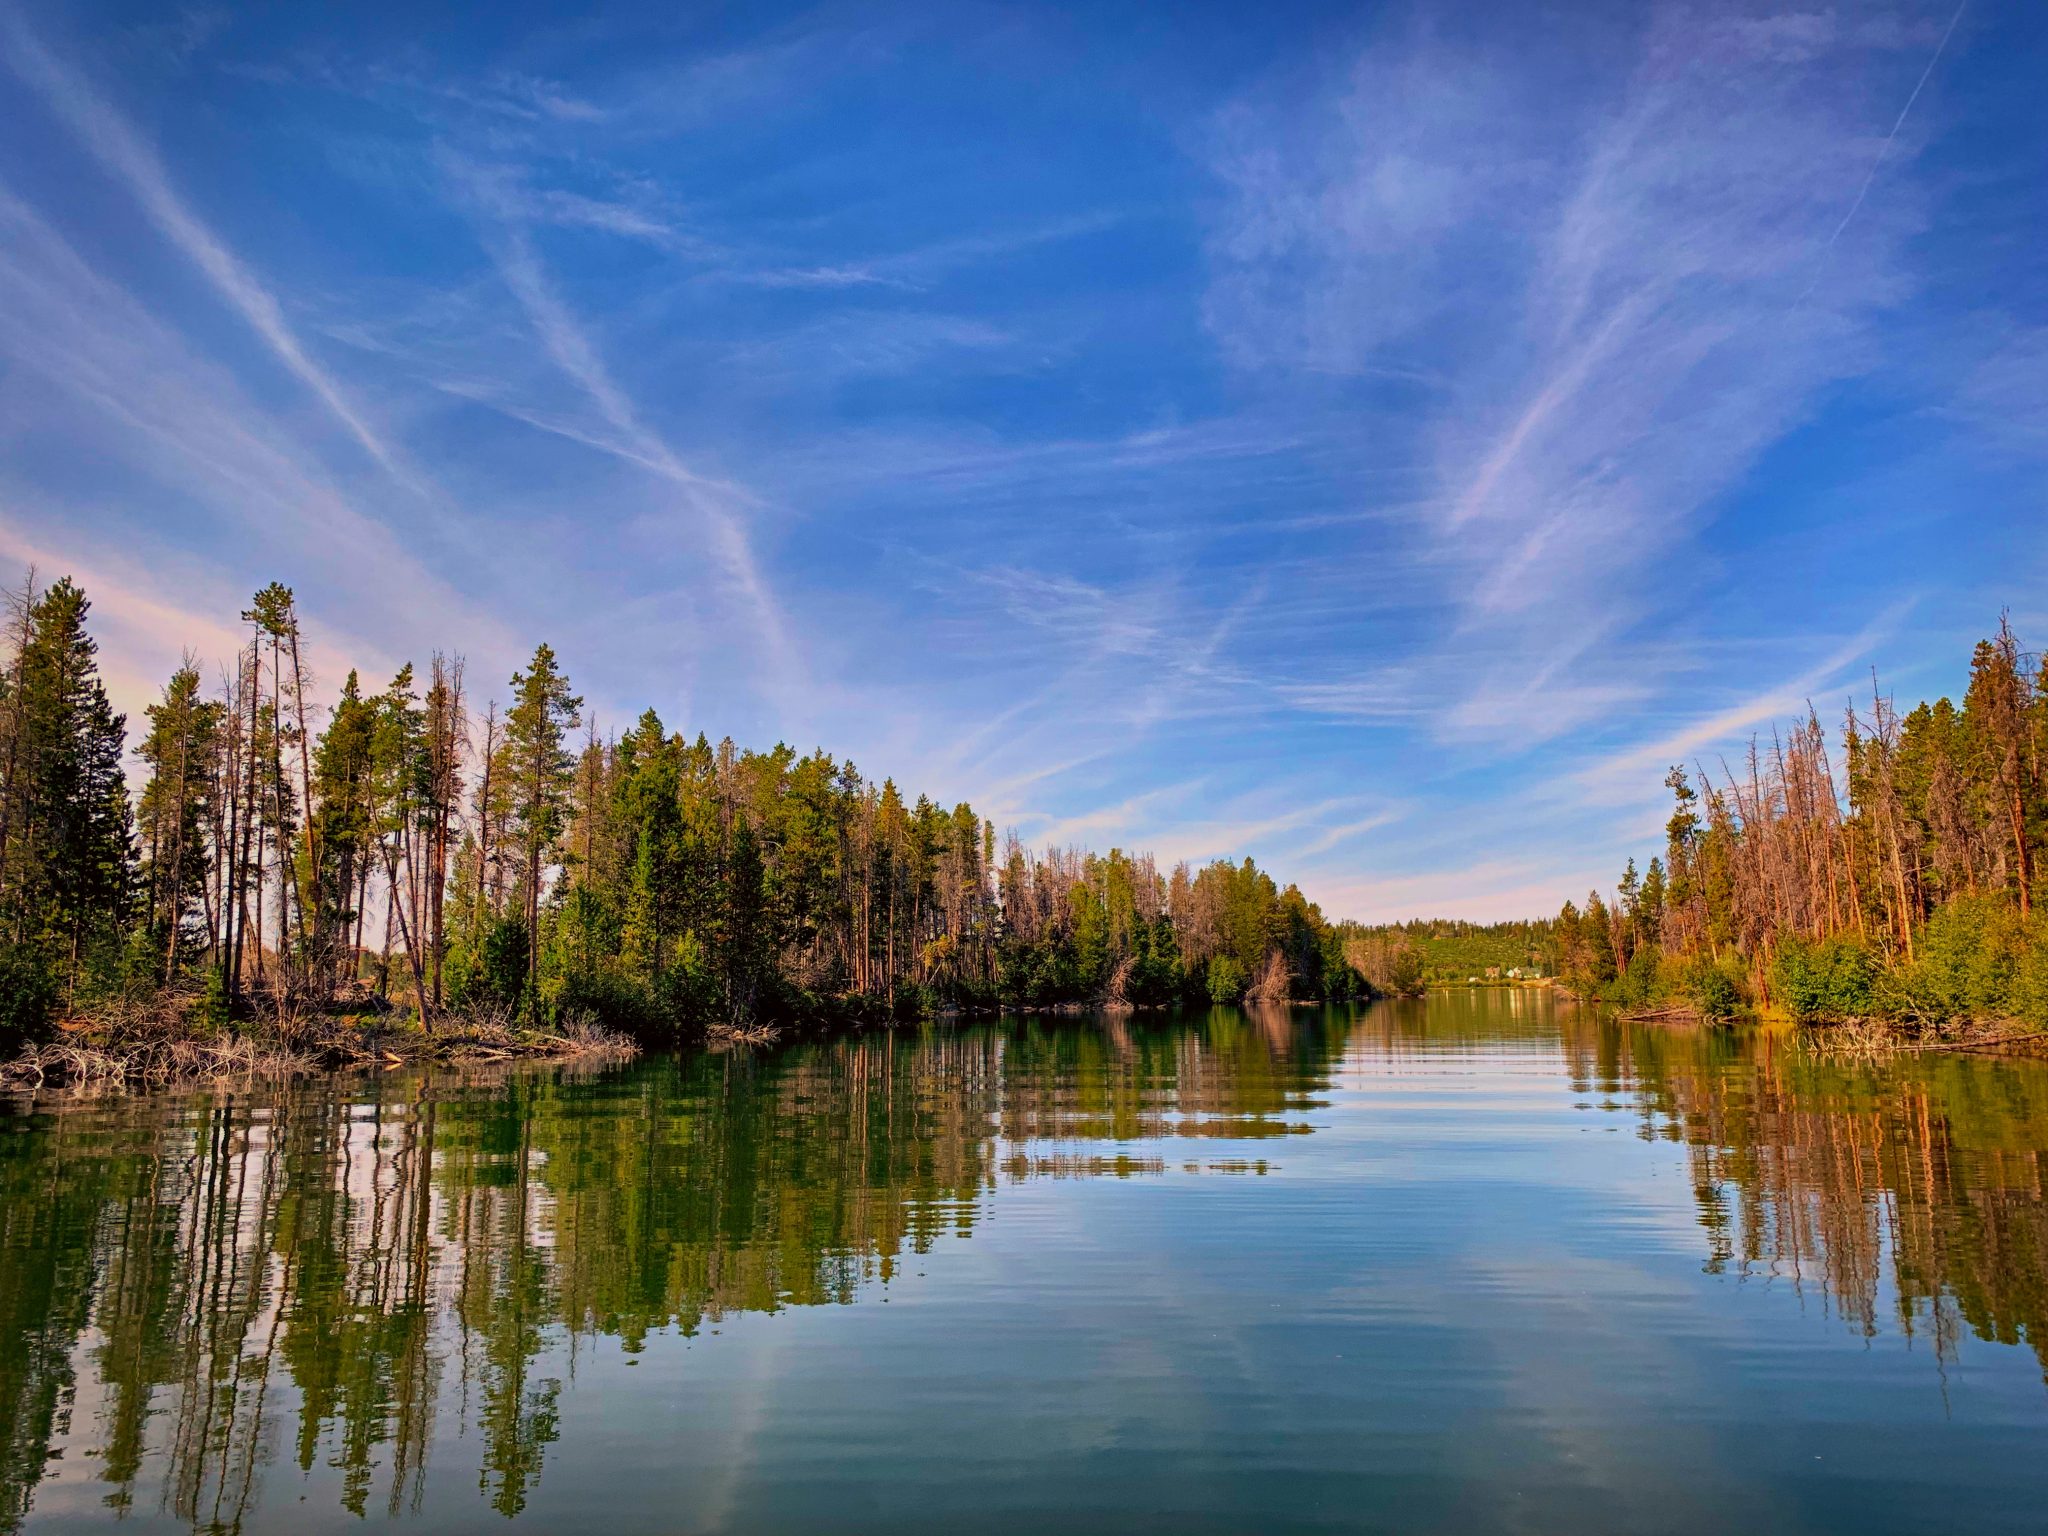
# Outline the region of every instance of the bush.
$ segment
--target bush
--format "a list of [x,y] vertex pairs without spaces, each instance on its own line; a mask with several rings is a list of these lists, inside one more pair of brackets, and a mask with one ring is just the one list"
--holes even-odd
[[451,1001],[460,1007],[517,1008],[524,1003],[528,960],[527,928],[521,917],[485,918],[485,926],[473,945],[465,945],[450,958]]
[[2023,950],[2016,970],[2013,999],[2015,1016],[2036,1028],[2048,1029],[2048,916],[2037,913],[2027,926]]
[[636,980],[618,973],[600,972],[572,973],[563,979],[553,1014],[558,1025],[580,1020],[594,1022],[620,1032],[642,1044],[660,1043],[673,1031],[653,992]]
[[921,983],[906,981],[898,984],[894,998],[894,1017],[897,1022],[911,1022],[935,1016],[939,1012],[942,1000],[937,988]]
[[1916,935],[1915,958],[1886,977],[1877,994],[1881,1010],[1923,1023],[1944,1024],[1958,1020],[2014,1017],[2033,1004],[2022,989],[2023,974],[2032,989],[2029,933],[2014,909],[1996,898],[1972,897],[1952,901],[1936,912]]
[[1624,972],[1603,989],[1606,999],[1626,1010],[1640,1010],[1649,1008],[1661,1000],[1667,991],[1659,953],[1653,944],[1639,944],[1635,949]]
[[1207,970],[1207,990],[1209,998],[1214,1004],[1234,1004],[1242,999],[1250,983],[1250,978],[1243,965],[1232,956],[1220,955],[1210,961]]
[[[1378,995],[1372,983],[1353,966],[1339,958],[1333,961],[1326,961],[1321,974],[1321,996],[1328,1001],[1367,1001]],[[1420,962],[1417,958],[1416,967],[1418,974],[1415,982],[1419,986]]]
[[1741,983],[1728,967],[1701,955],[1684,965],[1677,978],[1677,989],[1702,1016],[1713,1019],[1724,1019],[1739,1013],[1745,1002]]
[[0,951],[0,1054],[11,1055],[25,1045],[46,1039],[57,1008],[58,988],[56,977],[38,954],[29,948],[13,947]]
[[1782,941],[1770,967],[1770,985],[1774,999],[1796,1020],[1866,1018],[1877,1011],[1878,957],[1862,939],[1845,935],[1814,943],[1794,938]]
[[192,1014],[194,1026],[204,1031],[213,1031],[227,1027],[231,1022],[226,972],[222,965],[214,964],[206,968],[203,990]]
[[1388,963],[1383,989],[1392,995],[1406,997],[1421,996],[1426,990],[1426,970],[1424,958],[1420,951],[1411,947],[1401,946],[1395,950]]
[[702,948],[693,934],[685,934],[677,956],[655,981],[654,994],[657,1008],[668,1029],[678,1038],[700,1037],[721,1015],[721,991],[709,968]]

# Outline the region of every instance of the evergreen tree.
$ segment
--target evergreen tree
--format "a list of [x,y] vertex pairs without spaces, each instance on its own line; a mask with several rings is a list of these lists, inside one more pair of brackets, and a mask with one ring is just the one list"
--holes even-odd
[[1588,895],[1581,930],[1584,958],[1584,977],[1597,987],[1614,980],[1617,974],[1617,962],[1609,908],[1597,891]]
[[0,787],[0,923],[9,942],[29,948],[63,971],[73,991],[87,961],[119,944],[135,883],[132,813],[121,768],[126,722],[111,707],[98,673],[97,646],[84,627],[90,605],[81,589],[66,577],[27,602],[19,652],[11,659],[0,698],[6,780]]
[[355,955],[362,942],[360,928],[372,875],[372,806],[378,709],[362,696],[358,674],[351,669],[319,743],[314,764],[318,862],[313,878],[320,922],[313,941],[322,974],[351,982],[358,976]]
[[1661,943],[1668,896],[1668,889],[1662,859],[1652,856],[1637,898],[1634,914],[1641,942],[1654,948]]
[[521,893],[528,949],[527,976],[528,1006],[538,1017],[538,950],[543,874],[554,857],[567,819],[575,760],[567,745],[570,733],[580,724],[581,699],[573,695],[550,647],[539,645],[528,667],[512,677],[513,702],[506,718],[506,786],[510,801],[511,828],[520,856]]
[[137,806],[148,928],[153,948],[162,958],[162,979],[168,984],[203,945],[206,931],[204,921],[211,869],[207,832],[212,818],[211,794],[220,747],[223,705],[200,697],[201,675],[189,656],[166,685],[160,702],[147,708],[150,727],[137,753],[150,772]]

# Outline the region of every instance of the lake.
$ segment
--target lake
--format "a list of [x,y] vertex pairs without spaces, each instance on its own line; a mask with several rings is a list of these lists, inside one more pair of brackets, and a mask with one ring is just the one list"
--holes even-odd
[[0,1108],[0,1530],[354,1530],[367,1520],[435,1531],[699,1532],[2039,1531],[2048,1519],[2048,1063],[1964,1055],[1831,1059],[1777,1030],[1704,1031],[1620,1024],[1537,991],[1466,989],[1363,1008],[1011,1021],[606,1066],[325,1078],[294,1086]]

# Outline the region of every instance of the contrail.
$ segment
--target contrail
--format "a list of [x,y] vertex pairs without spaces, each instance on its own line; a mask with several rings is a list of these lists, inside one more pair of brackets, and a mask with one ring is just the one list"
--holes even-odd
[[249,324],[281,363],[313,391],[366,452],[403,484],[418,492],[417,482],[335,382],[306,352],[273,294],[176,195],[161,160],[107,101],[64,65],[30,31],[13,7],[0,8],[0,22],[16,67],[94,157],[121,179],[162,233],[200,270],[219,296]]
[[1825,244],[1818,260],[1815,275],[1800,297],[1799,304],[1803,304],[1816,287],[1831,250],[1862,207],[1897,135],[1939,61],[1969,1],[1961,0],[1928,63],[1883,143],[1852,204]]

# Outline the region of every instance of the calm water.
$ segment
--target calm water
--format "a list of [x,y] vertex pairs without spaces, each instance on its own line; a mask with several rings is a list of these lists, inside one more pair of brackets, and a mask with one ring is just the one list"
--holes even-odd
[[1783,1038],[1620,1027],[1530,993],[1469,992],[1359,1010],[977,1027],[601,1070],[338,1079],[280,1093],[184,1095],[0,1113],[0,1528],[318,1531],[391,1521],[422,1530],[779,1531],[2039,1531],[2048,1521],[2048,1064],[1946,1056],[1858,1066],[1813,1058]]

